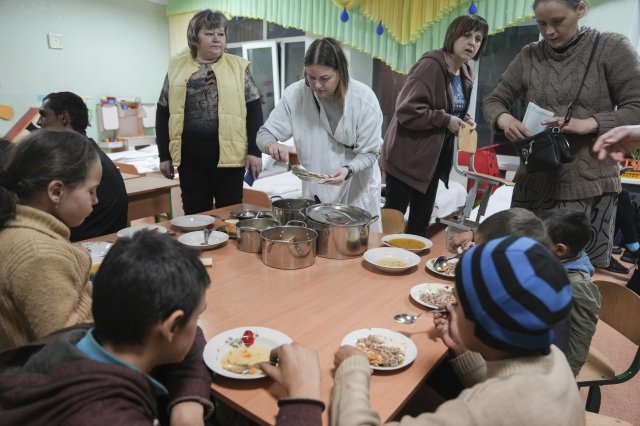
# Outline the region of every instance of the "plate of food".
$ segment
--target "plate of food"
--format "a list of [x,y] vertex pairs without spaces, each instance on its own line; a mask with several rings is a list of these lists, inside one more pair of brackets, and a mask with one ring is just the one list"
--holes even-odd
[[407,270],[419,264],[421,259],[418,255],[407,250],[391,247],[380,247],[367,250],[363,255],[364,260],[376,267],[378,269],[390,273],[399,273]]
[[168,232],[166,228],[160,225],[152,224],[145,224],[143,225],[139,225],[121,229],[116,234],[118,238],[129,237],[133,236],[135,233],[145,229],[161,233],[166,233]]
[[78,243],[88,251],[91,257],[92,264],[90,272],[95,274],[98,270],[106,255],[109,250],[113,245],[113,242],[99,241],[94,242],[84,242]]
[[426,238],[420,236],[409,234],[390,234],[382,237],[382,243],[388,246],[408,250],[417,253],[432,247],[433,245],[432,241]]
[[382,328],[364,328],[352,332],[345,336],[341,343],[343,345],[352,345],[363,351],[367,356],[370,366],[375,370],[379,370],[383,371],[400,369],[405,367],[413,362],[417,355],[417,349],[412,340],[400,333],[390,330]]
[[214,218],[210,216],[206,215],[199,215],[188,215],[177,217],[171,220],[171,224],[177,227],[182,230],[187,231],[194,231],[201,230],[206,228],[214,222]]
[[449,278],[455,278],[455,271],[456,265],[459,259],[457,258],[450,259],[446,264],[446,269],[438,271],[434,268],[434,264],[437,258],[435,258],[426,260],[426,269],[427,269],[437,275]]
[[270,328],[254,326],[248,326],[231,329],[215,336],[206,344],[203,354],[204,361],[211,370],[220,375],[231,378],[247,380],[265,377],[264,373],[254,364],[261,362],[269,362],[271,350],[283,344],[291,343],[292,341],[286,334]]
[[435,309],[443,308],[448,303],[457,303],[453,291],[453,286],[440,283],[424,283],[412,287],[410,291],[411,298],[421,305]]
[[319,183],[325,183],[331,177],[328,175],[324,175],[319,173],[307,171],[306,169],[299,165],[295,165],[292,169],[292,173],[301,180],[303,181]]
[[210,231],[205,243],[205,237],[204,232],[209,230],[205,230],[201,231],[190,232],[182,235],[178,238],[178,241],[188,247],[203,250],[209,250],[220,246],[226,242],[229,238],[229,235],[223,232],[215,231]]

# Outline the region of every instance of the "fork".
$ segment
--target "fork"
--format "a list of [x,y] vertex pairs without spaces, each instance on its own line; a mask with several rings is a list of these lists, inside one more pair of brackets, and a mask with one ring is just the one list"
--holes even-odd
[[203,239],[204,241],[200,244],[203,245],[208,245],[208,240],[210,235],[212,231],[210,229],[206,229],[206,227],[203,231]]

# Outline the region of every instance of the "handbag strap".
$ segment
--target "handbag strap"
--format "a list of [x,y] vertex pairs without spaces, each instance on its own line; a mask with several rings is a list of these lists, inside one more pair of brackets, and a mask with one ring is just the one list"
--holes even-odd
[[565,127],[569,122],[572,116],[573,111],[575,102],[577,101],[580,94],[585,81],[593,59],[600,37],[600,32],[598,32],[595,39],[586,68],[586,69],[581,82],[577,93],[573,101],[569,104],[567,112],[565,116],[563,124],[559,127]]

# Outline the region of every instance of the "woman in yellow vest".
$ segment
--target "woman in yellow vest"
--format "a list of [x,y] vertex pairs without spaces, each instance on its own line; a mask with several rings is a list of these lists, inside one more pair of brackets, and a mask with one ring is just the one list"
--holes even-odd
[[189,49],[171,59],[158,104],[156,119],[156,129],[161,171],[165,177],[172,179],[174,175],[174,166],[178,166],[183,205],[186,214],[192,214],[213,209],[213,203],[218,208],[241,202],[245,166],[256,179],[262,167],[260,150],[256,146],[256,134],[263,122],[259,93],[248,68],[249,62],[237,56],[225,53],[227,20],[222,13],[206,9],[195,14],[188,25],[187,34]]

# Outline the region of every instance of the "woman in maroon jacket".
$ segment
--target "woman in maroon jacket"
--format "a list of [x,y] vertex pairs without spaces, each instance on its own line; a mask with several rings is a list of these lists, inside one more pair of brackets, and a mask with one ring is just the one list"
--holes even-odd
[[485,46],[488,35],[488,23],[480,16],[460,16],[449,25],[442,49],[425,53],[412,68],[396,102],[396,111],[385,136],[381,156],[381,164],[386,173],[386,207],[405,212],[410,205],[410,213],[406,229],[407,233],[425,236],[435,201],[439,179],[447,184],[452,162],[453,139],[459,128],[468,125],[475,127],[475,123],[467,113],[474,78],[470,66],[466,63],[471,59],[477,59]]

